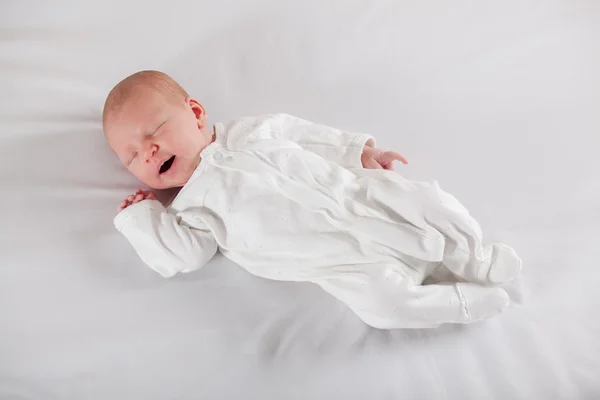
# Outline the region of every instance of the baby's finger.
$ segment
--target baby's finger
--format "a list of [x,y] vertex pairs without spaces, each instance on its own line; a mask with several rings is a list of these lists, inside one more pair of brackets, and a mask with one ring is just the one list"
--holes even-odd
[[133,195],[129,195],[126,199],[127,201],[132,202],[135,198],[135,194],[131,194]]
[[148,192],[147,196],[146,194],[146,199],[152,200],[156,200],[157,198],[155,193],[153,192]]
[[144,200],[144,196],[141,192],[140,194],[137,194],[134,199],[133,202],[136,203],[141,201]]
[[383,167],[373,158],[368,158],[364,161],[364,165],[363,166],[368,169],[383,169]]
[[384,168],[382,169],[393,171],[394,169],[394,164],[393,160],[389,161],[385,160],[380,161],[380,165]]
[[117,208],[119,212],[125,209],[127,206],[128,205],[126,201],[125,200],[121,202]]
[[399,153],[391,151],[387,151],[383,153],[382,157],[386,160],[387,160],[391,162],[394,160],[402,162],[404,164],[408,164],[408,160],[403,156]]

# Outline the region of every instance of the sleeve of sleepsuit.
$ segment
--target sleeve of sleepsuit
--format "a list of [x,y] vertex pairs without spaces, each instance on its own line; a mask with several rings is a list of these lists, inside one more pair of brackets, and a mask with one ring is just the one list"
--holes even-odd
[[209,229],[197,229],[182,224],[176,216],[167,212],[166,208],[157,200],[145,200],[128,207],[119,213],[114,220],[115,227],[128,239],[144,263],[164,277],[168,278],[180,272],[189,272],[201,268],[217,253],[217,243]]
[[303,119],[286,114],[277,114],[272,116],[273,120],[273,134],[279,138],[289,140],[296,143],[306,150],[313,152],[328,160],[347,168],[362,168],[361,158],[363,147],[367,144],[374,146],[376,141],[371,135],[358,133],[352,133],[323,125],[313,123]]

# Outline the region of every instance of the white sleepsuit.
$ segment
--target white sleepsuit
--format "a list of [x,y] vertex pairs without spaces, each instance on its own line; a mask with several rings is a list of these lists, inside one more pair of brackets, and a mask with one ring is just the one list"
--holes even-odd
[[[502,288],[491,286],[515,279],[520,269],[520,261],[512,249],[502,245],[482,246],[480,226],[457,201],[434,184],[408,181],[393,171],[362,169],[361,156],[363,145],[373,137],[362,134],[354,134],[316,124],[284,114],[244,118],[229,124],[215,124],[215,141],[202,151],[200,165],[167,210],[156,200],[145,200],[127,208],[115,217],[115,225],[127,238],[145,263],[164,277],[199,269],[213,257],[218,249],[227,257],[255,275],[274,280],[313,282],[346,304],[366,323],[380,328],[432,327],[444,323],[461,323],[484,319],[500,312],[508,306],[508,296]],[[446,268],[463,282],[457,284],[421,285],[422,281],[440,267]]]

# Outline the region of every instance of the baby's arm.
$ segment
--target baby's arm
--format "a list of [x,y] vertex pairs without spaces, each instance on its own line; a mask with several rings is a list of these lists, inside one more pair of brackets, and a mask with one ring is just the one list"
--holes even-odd
[[189,272],[201,268],[217,253],[217,244],[211,232],[206,228],[190,227],[180,222],[176,216],[167,212],[164,206],[149,192],[142,192],[143,199],[140,199],[140,190],[130,200],[126,199],[121,205],[122,210],[117,216],[114,221],[116,227],[130,242],[144,263],[164,277],[170,277],[180,272]]
[[406,159],[397,152],[385,151],[375,148],[375,141],[372,135],[352,133],[323,125],[313,123],[306,120],[285,114],[277,114],[274,118],[278,128],[278,133],[281,138],[293,141],[305,149],[313,152],[329,160],[348,168],[393,169],[394,160],[407,164]]

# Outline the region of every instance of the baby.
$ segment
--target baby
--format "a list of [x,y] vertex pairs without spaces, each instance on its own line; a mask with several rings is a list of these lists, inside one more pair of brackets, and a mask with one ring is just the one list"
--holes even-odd
[[[114,224],[130,242],[145,263],[164,277],[200,269],[219,251],[254,275],[275,280],[313,282],[344,303],[367,324],[381,329],[434,327],[444,323],[466,323],[488,318],[508,308],[509,296],[499,285],[514,280],[520,272],[521,261],[512,249],[502,244],[483,246],[480,227],[459,202],[434,184],[409,181],[392,171],[394,161],[407,162],[399,153],[376,149],[373,136],[348,132],[316,124],[285,114],[248,117],[226,124],[208,125],[206,109],[169,76],[158,71],[142,71],[124,79],[108,94],[103,115],[103,126],[107,141],[121,161],[139,180],[154,189],[182,188],[168,209],[151,192],[139,190],[121,202]],[[425,278],[451,272],[452,282],[424,285]]]

